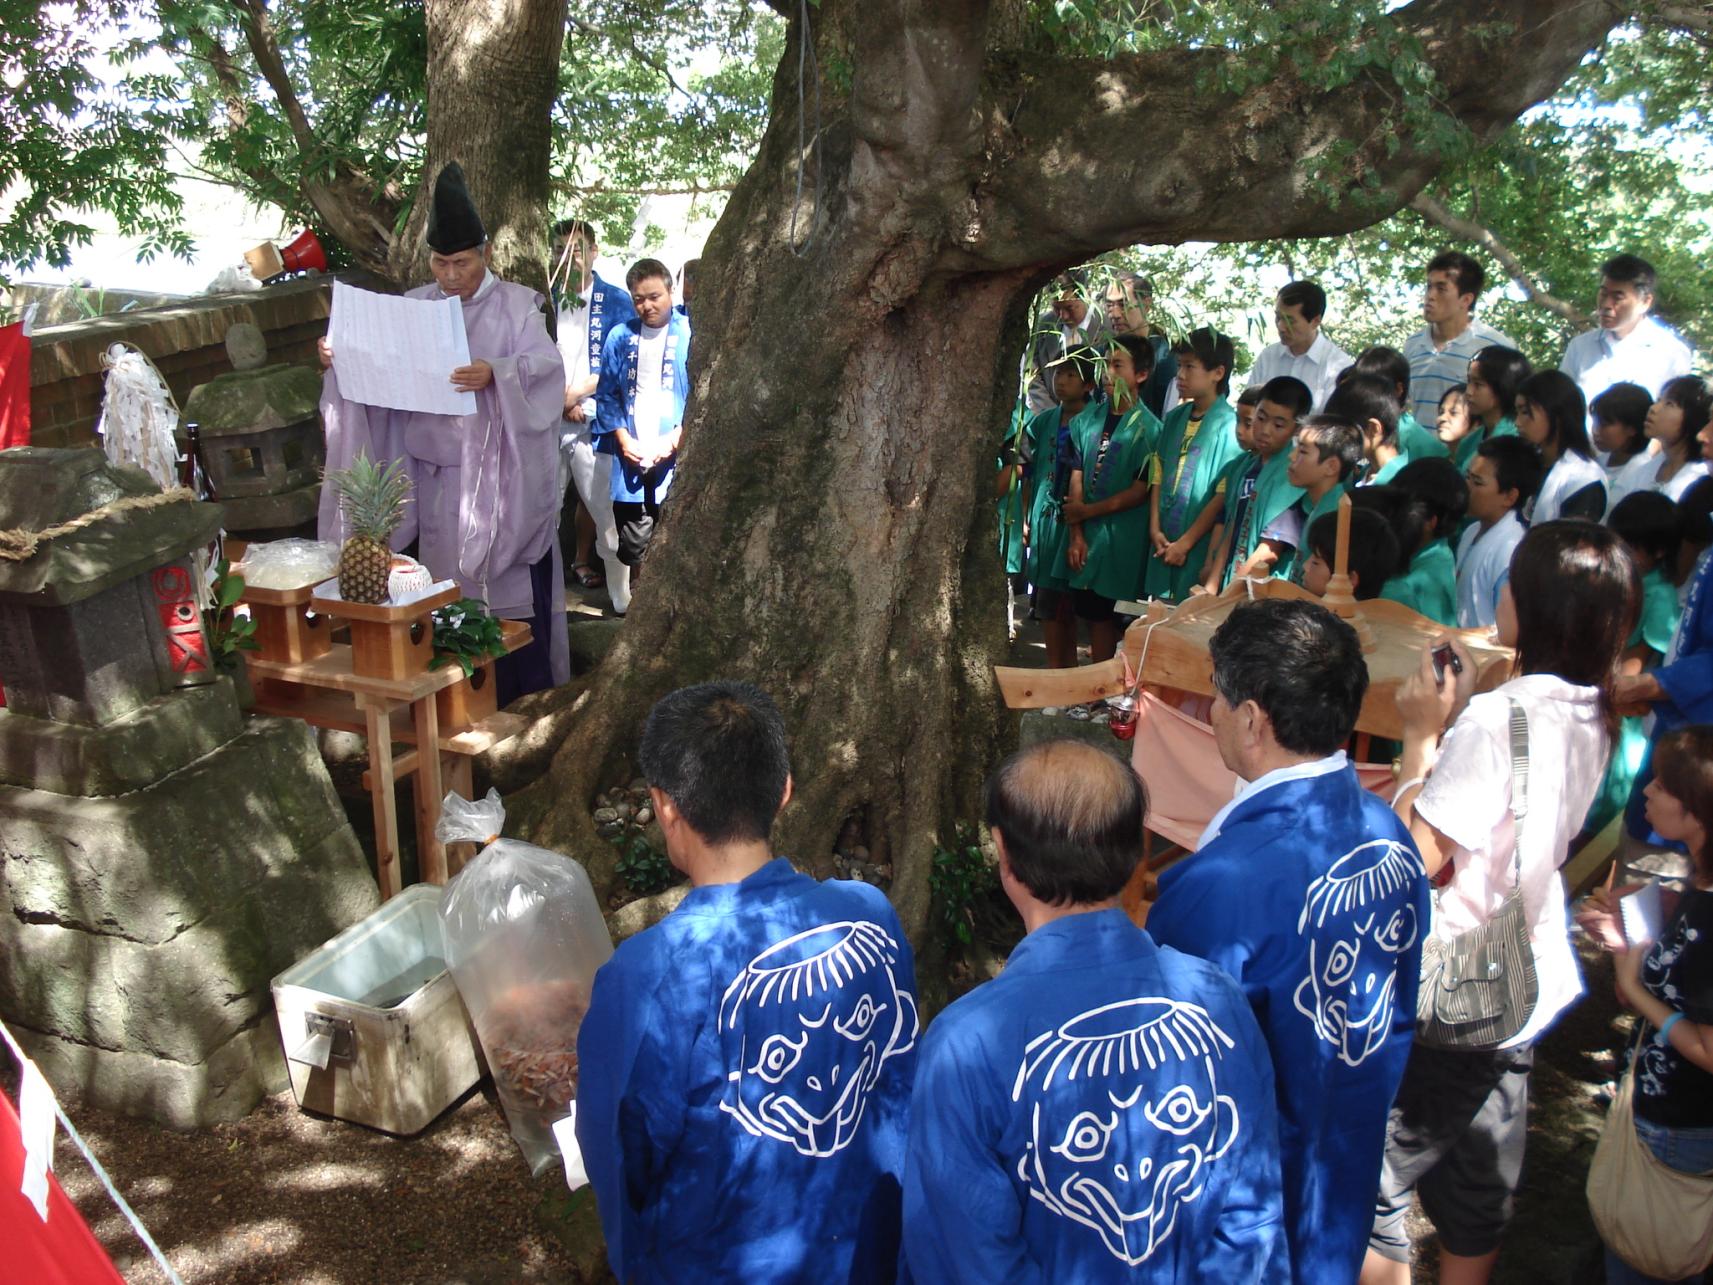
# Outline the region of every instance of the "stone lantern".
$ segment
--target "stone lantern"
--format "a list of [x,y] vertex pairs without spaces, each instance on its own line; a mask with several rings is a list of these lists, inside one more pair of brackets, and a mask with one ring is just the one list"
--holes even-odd
[[193,553],[222,523],[217,506],[181,500],[125,509],[125,502],[161,494],[143,473],[112,466],[100,451],[23,448],[0,452],[0,528],[40,535],[28,557],[0,560],[0,679],[8,698],[0,726],[0,1014],[55,1085],[96,1105],[187,1127],[242,1115],[286,1080],[268,1017],[270,978],[378,905],[377,890],[306,725],[293,720],[240,717],[232,684],[215,673],[195,593]]
[[195,432],[198,451],[215,496],[224,509],[226,530],[260,540],[295,534],[316,518],[326,447],[317,409],[323,380],[318,370],[287,364],[266,365],[266,346],[259,328],[239,322],[227,331],[226,348],[234,369],[192,390],[182,409],[188,432]]

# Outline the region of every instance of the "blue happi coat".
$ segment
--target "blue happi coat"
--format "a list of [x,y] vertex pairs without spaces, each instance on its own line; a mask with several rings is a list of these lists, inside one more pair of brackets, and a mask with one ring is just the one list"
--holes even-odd
[[682,423],[690,386],[687,371],[690,353],[691,327],[688,317],[674,310],[668,316],[666,346],[671,365],[668,407],[659,424],[647,425],[636,423],[638,350],[642,328],[640,319],[634,316],[610,328],[604,342],[595,397],[597,414],[591,433],[599,449],[616,457],[611,472],[611,498],[617,502],[641,503],[651,488],[656,502],[663,500],[669,490],[676,463],[675,455],[644,475],[621,456],[614,434],[622,427],[640,444],[647,445],[667,436]]
[[1272,1076],[1265,1040],[1240,991],[1225,973],[1201,960],[1158,947],[1120,909],[1071,914],[1034,930],[1012,953],[1001,976],[957,1001],[935,1019],[924,1039],[912,1112],[904,1198],[905,1250],[910,1276],[925,1285],[1132,1281],[1239,1283],[1271,1279],[1270,1264],[1282,1248],[1282,1203]]
[[1200,850],[1164,871],[1146,926],[1157,941],[1217,963],[1237,978],[1259,1019],[1272,1052],[1278,1103],[1291,1278],[1303,1285],[1355,1281],[1371,1231],[1388,1113],[1412,1045],[1421,942],[1429,930],[1429,891],[1421,859],[1406,829],[1383,801],[1363,790],[1341,753],[1315,775],[1299,775],[1248,793],[1212,827]]
[[898,1253],[899,1188],[918,1025],[911,952],[886,896],[865,883],[815,882],[778,858],[740,883],[695,888],[663,922],[625,941],[598,973],[578,1041],[580,1072],[575,1130],[597,1202],[613,1271],[624,1282],[860,1282],[892,1280]]

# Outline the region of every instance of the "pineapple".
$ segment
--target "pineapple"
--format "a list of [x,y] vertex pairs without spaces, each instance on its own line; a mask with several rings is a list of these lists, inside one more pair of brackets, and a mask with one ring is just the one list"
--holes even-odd
[[407,502],[410,483],[397,460],[379,466],[365,453],[360,453],[348,469],[331,472],[329,478],[337,492],[349,533],[342,547],[338,565],[339,594],[345,601],[379,605],[388,601],[391,554],[388,539],[403,519],[403,506]]

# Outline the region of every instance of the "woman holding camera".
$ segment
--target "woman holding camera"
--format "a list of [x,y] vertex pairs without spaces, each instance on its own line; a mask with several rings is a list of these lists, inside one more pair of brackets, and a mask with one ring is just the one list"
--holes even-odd
[[1412,832],[1430,877],[1442,876],[1423,962],[1424,992],[1432,996],[1430,958],[1455,959],[1460,936],[1512,926],[1525,957],[1513,972],[1520,980],[1532,959],[1532,998],[1516,999],[1485,1021],[1490,1038],[1450,1035],[1444,1024],[1419,1032],[1389,1122],[1374,1231],[1362,1276],[1363,1285],[1408,1285],[1410,1242],[1403,1223],[1415,1192],[1440,1235],[1442,1285],[1488,1280],[1512,1209],[1524,1148],[1529,1079],[1535,1042],[1582,995],[1582,977],[1570,940],[1564,889],[1557,872],[1599,786],[1616,726],[1611,685],[1641,602],[1640,576],[1622,541],[1609,530],[1576,520],[1533,527],[1518,546],[1497,609],[1498,641],[1516,648],[1516,675],[1494,691],[1476,696],[1474,661],[1457,639],[1424,652],[1421,668],[1401,687],[1397,701],[1405,729],[1396,807]]

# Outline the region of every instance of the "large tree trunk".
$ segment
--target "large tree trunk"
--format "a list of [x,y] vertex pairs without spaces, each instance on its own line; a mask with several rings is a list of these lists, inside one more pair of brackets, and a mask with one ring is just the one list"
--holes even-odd
[[[991,666],[1003,644],[1000,571],[993,547],[991,488],[996,441],[1013,402],[1030,296],[1057,269],[1114,245],[1204,237],[1242,239],[1332,231],[1374,221],[1409,199],[1434,171],[1434,157],[1387,141],[1393,95],[1382,82],[1326,90],[1282,75],[1242,98],[1207,87],[1221,51],[1185,51],[1082,63],[1019,53],[1015,4],[997,18],[978,0],[825,0],[811,12],[820,65],[855,68],[848,87],[825,80],[820,146],[798,157],[797,18],[775,86],[772,117],[760,154],[735,193],[704,254],[691,363],[693,394],[678,480],[621,640],[554,726],[565,737],[545,775],[513,800],[514,816],[531,839],[584,857],[599,886],[611,881],[614,860],[589,823],[588,801],[631,751],[650,703],[672,687],[714,677],[748,678],[774,694],[789,721],[797,793],[777,832],[777,849],[821,868],[845,819],[860,816],[872,850],[894,863],[893,900],[913,937],[927,921],[931,855],[955,821],[979,818],[979,783],[1012,730],[992,686]],[[1397,16],[1422,32],[1455,110],[1479,130],[1494,128],[1553,90],[1611,19],[1585,5],[1564,12],[1544,0],[1420,0]],[[1349,173],[1384,175],[1383,200],[1361,205],[1301,181],[1300,159],[1341,137],[1356,142]],[[1529,39],[1481,44],[1510,21]]]
[[425,232],[435,179],[446,162],[459,161],[494,249],[493,269],[502,277],[546,290],[552,106],[566,27],[566,0],[427,0],[425,13],[428,38],[428,148],[418,196],[389,257],[389,275],[404,283],[420,282],[428,277]]

